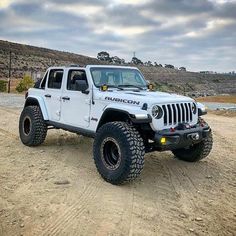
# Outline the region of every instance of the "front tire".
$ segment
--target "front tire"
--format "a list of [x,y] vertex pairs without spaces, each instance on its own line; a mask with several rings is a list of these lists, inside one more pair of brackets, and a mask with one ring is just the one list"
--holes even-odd
[[94,141],[93,152],[95,164],[100,175],[108,182],[114,184],[120,184],[124,182],[133,180],[138,177],[142,170],[144,165],[144,160],[145,150],[144,146],[143,141],[138,131],[133,127],[124,122],[111,122],[104,125],[99,129]]
[[194,145],[188,148],[184,148],[178,149],[172,151],[173,153],[178,159],[189,162],[196,162],[202,159],[207,157],[210,153],[212,149],[213,144],[213,140],[211,131],[210,131],[207,137],[203,139],[200,143]]
[[43,118],[40,108],[37,106],[28,106],[23,109],[23,110],[20,117],[19,126],[19,132],[22,143],[28,146],[37,146],[43,143],[46,137],[47,133],[47,126],[44,121]]

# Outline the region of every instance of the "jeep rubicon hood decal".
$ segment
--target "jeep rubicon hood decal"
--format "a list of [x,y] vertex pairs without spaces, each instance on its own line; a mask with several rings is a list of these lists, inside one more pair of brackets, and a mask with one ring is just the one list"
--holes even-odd
[[118,102],[130,104],[138,105],[141,103],[138,101],[126,99],[123,99],[112,97],[105,97],[105,100]]

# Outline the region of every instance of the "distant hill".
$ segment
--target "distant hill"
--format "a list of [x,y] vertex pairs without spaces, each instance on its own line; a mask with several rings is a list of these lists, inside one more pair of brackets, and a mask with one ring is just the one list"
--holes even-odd
[[[11,52],[12,63],[11,78],[22,78],[24,73],[29,73],[33,75],[36,73],[41,74],[50,66],[78,64],[83,66],[89,64],[104,64],[95,58],[77,54],[43,48],[4,41],[0,40],[0,79],[4,79],[8,77],[9,67],[9,62],[10,50]],[[184,94],[197,95],[209,94],[207,95],[226,93],[236,93],[236,75],[207,74],[203,74],[191,72],[179,71],[180,70],[157,67],[139,66],[146,79],[156,84],[158,90],[173,92],[173,91]]]
[[173,91],[193,96],[195,95],[199,96],[200,95],[209,95],[229,93],[230,94],[236,94],[236,75],[212,74],[204,74],[193,72],[180,71],[175,69],[171,69],[158,67],[147,67],[141,66],[143,67],[139,67],[142,72],[145,76],[146,79],[156,83],[157,87],[164,91]]

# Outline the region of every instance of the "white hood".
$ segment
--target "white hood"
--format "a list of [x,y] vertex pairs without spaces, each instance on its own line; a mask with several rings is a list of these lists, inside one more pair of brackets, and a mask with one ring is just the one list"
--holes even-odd
[[[144,102],[148,104],[148,105],[168,103],[189,102],[193,102],[194,100],[188,97],[183,96],[175,94],[166,93],[162,92],[146,91],[135,92],[131,90],[116,90],[114,89],[113,91],[109,91],[101,92],[97,93],[99,94],[98,99],[105,100],[109,98],[109,102],[119,102],[126,101],[123,103],[127,103],[131,105],[137,105],[142,106]],[[130,102],[126,102],[127,100],[130,101],[134,101],[134,103]]]

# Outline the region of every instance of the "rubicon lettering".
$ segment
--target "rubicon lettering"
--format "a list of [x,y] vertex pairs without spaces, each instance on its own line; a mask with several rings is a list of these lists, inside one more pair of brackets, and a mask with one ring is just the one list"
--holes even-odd
[[131,100],[125,99],[116,98],[110,97],[105,97],[105,100],[113,101],[118,102],[131,104],[138,105],[141,103],[138,101]]

